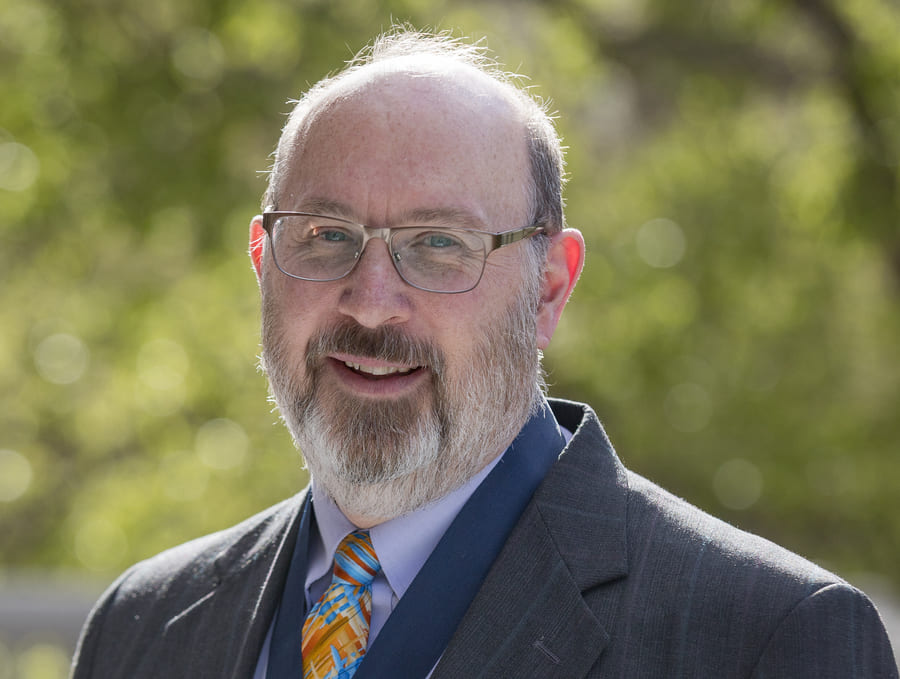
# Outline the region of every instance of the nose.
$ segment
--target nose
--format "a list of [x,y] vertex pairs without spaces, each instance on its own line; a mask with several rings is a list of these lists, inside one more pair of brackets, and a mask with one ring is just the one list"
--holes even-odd
[[387,324],[399,324],[408,320],[411,312],[410,292],[414,289],[404,282],[393,265],[387,243],[379,238],[373,238],[366,245],[353,271],[339,282],[344,286],[339,298],[338,307],[339,312],[352,318],[365,327],[372,328]]

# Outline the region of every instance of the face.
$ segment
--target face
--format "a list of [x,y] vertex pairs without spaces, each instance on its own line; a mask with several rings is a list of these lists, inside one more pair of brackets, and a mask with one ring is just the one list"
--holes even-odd
[[[481,283],[471,292],[450,295],[424,292],[405,284],[395,271],[383,241],[370,242],[353,272],[342,280],[324,283],[299,281],[281,274],[266,256],[260,273],[263,298],[263,360],[275,399],[318,484],[322,483],[345,513],[358,524],[375,523],[411,511],[460,485],[506,448],[525,421],[536,399],[539,364],[535,318],[541,292],[536,266],[526,266],[529,243],[519,243],[491,253]],[[505,100],[466,93],[464,84],[436,75],[415,78],[398,74],[351,85],[313,118],[280,185],[278,209],[328,213],[377,227],[443,220],[451,213],[459,225],[501,232],[528,222],[527,159],[524,136]]]

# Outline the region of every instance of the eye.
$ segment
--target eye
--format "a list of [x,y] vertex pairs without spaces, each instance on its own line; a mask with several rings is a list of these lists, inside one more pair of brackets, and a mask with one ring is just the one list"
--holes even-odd
[[330,227],[322,227],[314,228],[312,232],[313,239],[334,243],[340,243],[345,242],[351,239],[351,235],[345,230],[340,228]]
[[461,244],[459,240],[450,234],[442,232],[430,232],[421,235],[419,239],[420,244],[429,248],[442,249],[457,247]]

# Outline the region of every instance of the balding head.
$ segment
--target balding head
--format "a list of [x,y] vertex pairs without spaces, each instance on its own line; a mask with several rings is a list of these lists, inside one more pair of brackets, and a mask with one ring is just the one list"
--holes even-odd
[[[525,154],[525,171],[521,178],[527,213],[525,222],[545,224],[549,233],[559,231],[564,225],[562,190],[564,163],[559,137],[542,104],[516,85],[514,77],[506,73],[477,46],[460,42],[445,35],[431,35],[402,30],[379,37],[341,72],[316,84],[296,103],[278,145],[268,188],[263,201],[264,209],[285,208],[284,201],[291,189],[291,170],[313,124],[326,121],[348,97],[367,96],[374,107],[380,100],[384,109],[397,100],[400,90],[427,92],[430,101],[444,100],[446,105],[443,117],[433,115],[432,122],[443,126],[447,132],[464,125],[480,113],[485,121],[499,122],[514,127],[515,149],[522,148]],[[482,125],[485,137],[497,133],[497,125]],[[409,105],[419,105],[427,101],[413,99]]]

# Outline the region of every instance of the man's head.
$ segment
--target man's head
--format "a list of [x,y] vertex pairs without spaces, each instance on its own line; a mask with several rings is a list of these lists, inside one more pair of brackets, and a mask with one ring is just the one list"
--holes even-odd
[[[251,225],[251,253],[260,281],[263,304],[263,363],[278,405],[313,474],[357,525],[372,524],[412,510],[457,488],[507,447],[538,401],[541,387],[540,350],[548,344],[583,261],[583,242],[579,233],[562,228],[562,157],[556,132],[542,108],[470,48],[446,39],[403,32],[381,39],[364,59],[358,59],[340,75],[314,86],[294,109],[280,141],[263,208],[321,215],[275,220],[270,226],[284,258],[296,257],[298,269],[264,253],[271,248],[258,217]],[[501,233],[539,224],[544,233],[498,248],[485,257],[470,249],[464,257],[485,267],[474,288],[455,295],[424,291],[405,282],[421,279],[399,273],[413,271],[440,287],[448,277],[439,274],[462,262],[461,243],[448,228]],[[398,230],[390,241],[371,238],[346,276],[324,282],[334,248],[345,248],[361,229],[333,218],[378,229],[423,225],[425,231]],[[407,247],[397,244],[411,233],[419,234]]]

